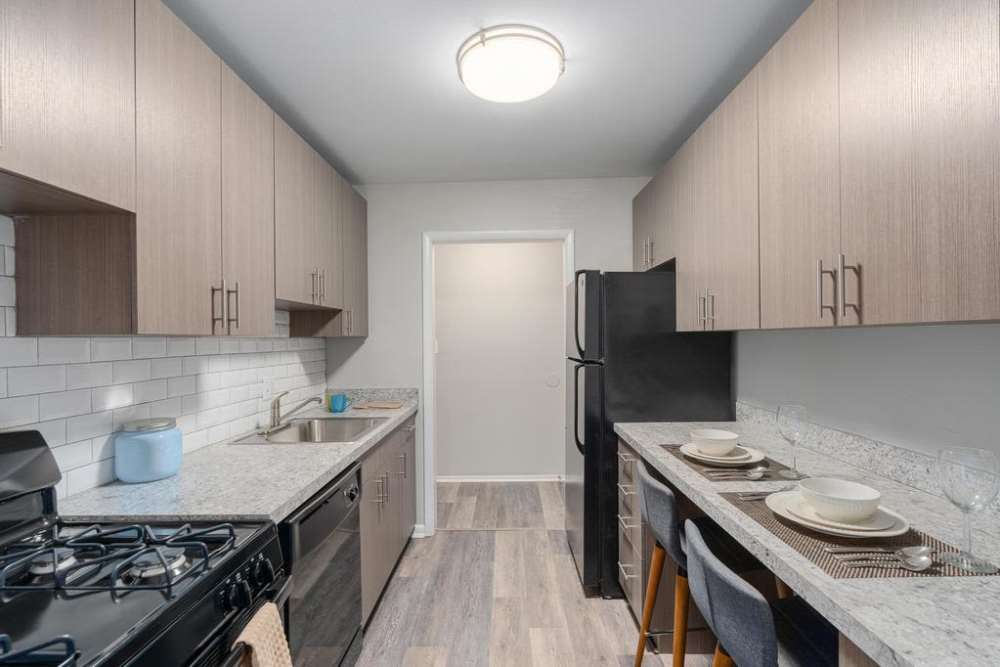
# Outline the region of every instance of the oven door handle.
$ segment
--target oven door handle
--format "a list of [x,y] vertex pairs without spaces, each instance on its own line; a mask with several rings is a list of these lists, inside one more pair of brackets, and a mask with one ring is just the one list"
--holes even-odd
[[293,577],[292,575],[288,575],[284,579],[280,586],[269,590],[264,594],[267,600],[276,604],[280,609],[291,594]]
[[236,667],[241,664],[248,650],[248,646],[243,642],[237,642],[232,648],[226,658],[220,663],[220,667]]

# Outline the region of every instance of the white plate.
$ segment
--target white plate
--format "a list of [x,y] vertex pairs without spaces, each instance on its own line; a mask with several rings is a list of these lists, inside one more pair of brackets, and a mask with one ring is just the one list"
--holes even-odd
[[838,529],[864,531],[874,531],[890,529],[897,522],[897,517],[880,507],[874,514],[862,521],[854,523],[841,522],[828,519],[819,515],[808,502],[802,498],[802,502],[789,502],[786,507],[788,512],[810,523]]
[[706,453],[699,449],[697,444],[689,443],[685,446],[690,447],[692,452],[700,458],[705,460],[720,461],[724,462],[745,461],[751,457],[749,450],[742,446],[736,445],[732,451],[728,454],[719,456]]
[[730,457],[719,458],[717,457],[707,457],[699,452],[693,444],[686,444],[681,446],[680,450],[686,456],[702,463],[717,467],[739,467],[757,463],[764,460],[765,456],[762,451],[747,447],[745,449],[751,456],[744,458],[742,457],[734,460]]
[[840,528],[814,523],[797,516],[788,510],[789,505],[803,502],[800,493],[796,490],[774,493],[765,498],[765,503],[770,510],[781,517],[815,531],[836,536],[856,538],[881,538],[892,537],[904,534],[909,530],[910,526],[906,519],[888,510],[880,508],[879,512],[884,512],[894,518],[895,522],[890,528],[883,530],[863,530]]

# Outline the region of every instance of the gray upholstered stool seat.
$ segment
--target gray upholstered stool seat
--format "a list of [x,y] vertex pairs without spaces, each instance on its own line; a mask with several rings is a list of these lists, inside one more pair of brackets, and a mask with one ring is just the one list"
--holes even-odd
[[769,603],[760,592],[736,574],[712,551],[697,523],[688,520],[685,525],[689,583],[691,595],[719,642],[716,664],[727,664],[718,656],[731,657],[739,667],[772,667],[779,665],[825,666],[837,664],[837,631],[800,598],[790,598]]
[[[689,601],[687,581],[687,560],[685,538],[680,519],[676,497],[669,487],[652,476],[642,463],[636,466],[638,473],[637,487],[641,514],[656,539],[649,576],[635,663],[637,667],[641,665],[664,564],[664,553],[668,553],[678,567],[675,583],[675,593],[672,658],[675,666],[683,666],[686,649],[687,617]],[[745,572],[762,569],[763,565],[725,531],[707,517],[692,519],[700,528],[705,539],[734,572]]]

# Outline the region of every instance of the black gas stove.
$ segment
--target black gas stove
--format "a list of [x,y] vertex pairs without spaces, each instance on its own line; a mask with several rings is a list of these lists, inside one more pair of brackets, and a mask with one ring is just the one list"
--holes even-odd
[[54,459],[39,432],[0,433],[0,665],[117,666],[121,665],[213,667],[237,662],[243,650],[232,642],[252,613],[266,601],[281,602],[288,584],[276,530],[273,524],[155,522],[147,525],[123,522],[73,523],[58,518],[54,486],[61,477]]

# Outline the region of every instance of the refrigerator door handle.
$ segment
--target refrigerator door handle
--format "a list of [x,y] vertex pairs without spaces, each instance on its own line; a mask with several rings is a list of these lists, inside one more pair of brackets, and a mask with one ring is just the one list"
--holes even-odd
[[576,270],[574,277],[574,337],[577,349],[582,360],[586,358],[579,334],[579,330],[580,276],[584,274],[586,270]]
[[577,448],[581,454],[585,454],[585,447],[579,436],[579,393],[578,389],[579,381],[579,374],[581,369],[585,368],[585,364],[580,363],[575,366],[574,373],[574,384],[573,389],[574,399],[573,422],[574,440]]

